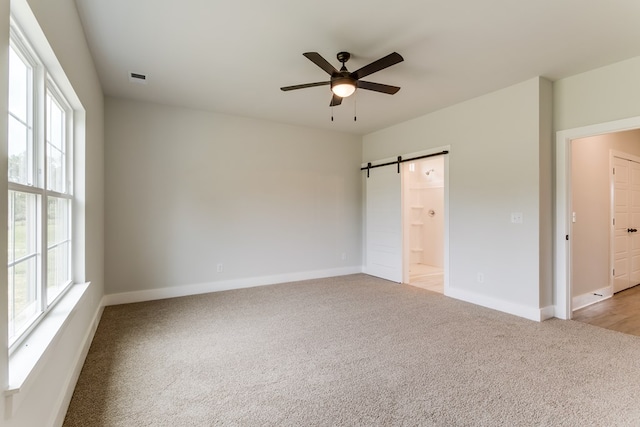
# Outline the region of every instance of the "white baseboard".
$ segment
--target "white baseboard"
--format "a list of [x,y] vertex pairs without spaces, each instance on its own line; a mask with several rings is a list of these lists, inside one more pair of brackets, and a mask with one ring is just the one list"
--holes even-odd
[[178,286],[112,294],[105,295],[104,301],[106,306],[186,296],[237,289],[306,280],[355,274],[362,272],[362,266],[353,266],[349,267],[321,270],[300,272],[277,275],[228,280],[215,282],[196,284]]
[[549,305],[551,306],[547,306],[540,309],[540,321],[542,321],[550,319],[555,317],[555,306],[553,305]]
[[445,295],[457,299],[478,305],[539,322],[553,317],[555,307],[551,306],[540,308],[529,307],[498,299],[463,290],[452,288],[445,289]]
[[572,303],[571,307],[573,311],[580,309],[593,304],[600,301],[613,297],[613,290],[611,286],[607,286],[602,288],[586,293],[576,296],[572,298]]

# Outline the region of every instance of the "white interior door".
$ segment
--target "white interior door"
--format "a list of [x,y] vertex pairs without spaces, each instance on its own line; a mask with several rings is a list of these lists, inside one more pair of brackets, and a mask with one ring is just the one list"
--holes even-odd
[[633,286],[640,284],[640,235],[638,231],[640,227],[640,164],[630,160],[614,157],[614,164],[614,246],[614,292],[618,292]]
[[402,283],[402,217],[401,194],[401,176],[394,165],[369,170],[369,176],[366,180],[366,254],[365,273],[395,282]]
[[631,261],[630,264],[630,280],[629,287],[640,284],[640,234],[638,231],[640,228],[640,164],[629,160],[630,170],[629,203],[631,232],[629,232],[629,248]]

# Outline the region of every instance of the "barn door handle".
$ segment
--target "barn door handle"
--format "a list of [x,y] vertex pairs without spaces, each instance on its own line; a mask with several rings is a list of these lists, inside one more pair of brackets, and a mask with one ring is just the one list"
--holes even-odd
[[639,231],[637,229],[629,228],[626,230],[629,232],[635,232]]

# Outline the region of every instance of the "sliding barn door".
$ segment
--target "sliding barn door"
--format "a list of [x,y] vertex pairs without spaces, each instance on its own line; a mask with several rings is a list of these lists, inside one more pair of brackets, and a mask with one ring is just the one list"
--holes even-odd
[[402,235],[401,176],[394,165],[369,170],[369,176],[366,180],[366,256],[365,273],[395,282],[402,283]]

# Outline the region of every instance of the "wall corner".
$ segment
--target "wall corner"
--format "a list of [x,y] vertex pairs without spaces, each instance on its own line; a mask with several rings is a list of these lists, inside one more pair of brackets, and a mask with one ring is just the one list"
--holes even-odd
[[554,180],[553,133],[553,85],[551,81],[543,77],[539,77],[539,102],[538,121],[539,131],[538,135],[539,141],[539,216],[540,220],[539,229],[539,274],[540,282],[539,307],[545,307],[552,305],[553,301],[553,184]]

